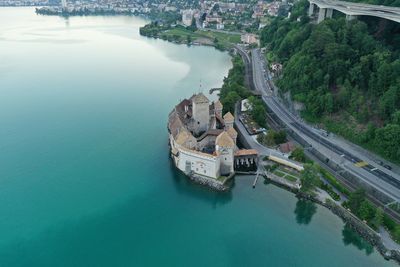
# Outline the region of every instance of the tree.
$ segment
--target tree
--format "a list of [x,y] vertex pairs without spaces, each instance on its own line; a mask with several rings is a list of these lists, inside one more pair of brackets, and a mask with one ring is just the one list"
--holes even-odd
[[301,173],[300,179],[301,181],[301,186],[300,190],[303,192],[309,192],[311,191],[320,184],[320,179],[318,175],[318,172],[315,166],[310,164],[304,164],[304,169]]
[[350,209],[354,214],[360,208],[362,203],[365,199],[366,194],[364,189],[358,189],[352,193],[349,198],[348,203]]
[[392,123],[395,124],[399,125],[400,127],[400,110],[397,110],[392,116]]
[[197,30],[197,26],[195,18],[192,18],[192,21],[190,26],[189,26],[185,28],[191,31],[194,32]]
[[299,147],[296,147],[292,152],[290,156],[293,159],[300,162],[305,162],[306,160],[306,159],[303,148]]
[[255,96],[250,96],[248,99],[251,105],[250,114],[252,118],[258,125],[262,127],[266,127],[266,110],[263,103],[260,99],[253,97]]
[[372,226],[376,229],[377,229],[382,225],[383,221],[383,210],[379,207],[378,207],[375,212],[375,214],[373,218],[370,223],[371,223]]
[[368,221],[372,218],[374,213],[374,209],[372,205],[366,200],[362,201],[358,210],[354,211],[354,212],[360,219]]
[[236,102],[240,100],[242,98],[234,91],[230,91],[227,96],[221,101],[223,105],[224,112],[229,112],[234,113],[235,106]]
[[274,140],[276,144],[281,144],[286,142],[287,141],[286,136],[287,138],[286,132],[283,130],[278,130],[280,131],[276,132],[275,131]]
[[385,128],[380,128],[376,130],[375,142],[376,146],[379,146],[380,148],[381,153],[390,158],[396,159],[400,159],[400,125],[396,124],[389,124],[384,127]]
[[[400,143],[397,136],[397,129],[387,124],[400,125],[400,115],[394,115],[400,108],[400,61],[399,56],[400,50],[398,32],[400,26],[383,25],[375,26],[372,18],[363,21],[357,20],[348,23],[342,18],[334,18],[318,24],[303,24],[303,18],[307,17],[308,1],[298,1],[291,10],[291,18],[287,19],[278,17],[271,19],[270,26],[262,28],[260,36],[261,46],[268,48],[268,55],[283,64],[283,72],[277,83],[282,93],[290,92],[294,100],[304,103],[303,113],[306,119],[329,126],[330,131],[340,134],[354,142],[371,149],[389,159],[400,162]],[[366,135],[365,130],[370,123],[377,129],[373,135],[370,126]],[[384,138],[384,145],[380,144],[380,138]],[[390,142],[388,136],[396,141]]]
[[273,130],[269,130],[267,134],[266,136],[265,134],[264,140],[264,144],[268,146],[274,146],[275,144],[274,136],[274,132]]

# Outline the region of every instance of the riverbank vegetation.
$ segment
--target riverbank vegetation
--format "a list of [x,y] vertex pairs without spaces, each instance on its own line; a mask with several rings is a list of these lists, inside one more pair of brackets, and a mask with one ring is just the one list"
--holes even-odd
[[[319,187],[328,193],[334,200],[338,201],[342,199],[339,194],[335,192],[335,189],[343,195],[347,200],[342,203],[342,206],[348,209],[357,217],[378,232],[381,226],[385,228],[390,234],[394,241],[400,244],[400,224],[397,223],[386,214],[383,211],[380,207],[377,207],[367,199],[365,191],[361,189],[351,192],[345,187],[331,174],[326,170],[314,163],[312,164],[305,164],[300,177],[302,184],[301,192],[312,194],[315,188]],[[327,183],[324,183],[324,179]]]
[[318,168],[313,164],[304,164],[304,169],[301,173],[300,179],[301,181],[301,186],[300,191],[311,194],[314,194],[314,189],[322,184],[318,175]]
[[267,48],[267,58],[283,63],[283,74],[277,83],[282,93],[290,92],[293,99],[306,104],[302,116],[312,123],[319,123],[332,132],[338,133],[348,139],[373,151],[394,162],[400,162],[400,40],[399,36],[400,28],[398,24],[385,21],[384,23],[373,18],[362,18],[352,21],[345,21],[344,16],[335,13],[334,18],[326,20],[317,25],[310,23],[307,15],[308,1],[301,1],[293,8],[290,20],[278,17],[271,20],[271,24],[263,29],[261,35],[261,44]]
[[366,199],[366,195],[364,190],[360,189],[350,194],[347,202],[343,203],[343,206],[350,209],[356,216],[367,223],[371,227],[377,231],[381,225],[382,226],[389,231],[394,241],[400,244],[400,225],[384,213],[382,209],[378,207],[378,208]]
[[240,35],[213,31],[199,30],[194,26],[185,27],[181,25],[172,26],[168,23],[158,23],[156,20],[140,28],[140,34],[144,36],[163,39],[172,42],[184,44],[200,44],[213,46],[220,50],[227,50],[232,48],[233,44],[240,42]]
[[244,84],[245,66],[242,59],[238,54],[232,58],[232,62],[233,66],[228,72],[228,76],[224,78],[224,82],[219,94],[220,100],[223,105],[223,113],[230,112],[234,115],[235,105],[239,100],[247,98],[250,94],[250,93]]

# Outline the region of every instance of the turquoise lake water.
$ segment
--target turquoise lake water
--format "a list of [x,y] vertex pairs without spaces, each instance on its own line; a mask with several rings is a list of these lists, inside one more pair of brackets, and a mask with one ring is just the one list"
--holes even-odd
[[173,168],[169,158],[166,123],[168,113],[179,100],[196,92],[220,86],[231,65],[229,55],[208,47],[189,47],[141,37],[137,31],[146,21],[133,17],[74,17],[67,20],[62,18],[37,16],[32,8],[0,8],[0,266],[375,266],[393,266],[395,263],[385,261],[376,251],[345,226],[341,220],[322,207],[298,200],[291,194],[270,184],[259,181],[256,190],[252,188],[252,177],[236,177],[233,189],[228,193],[216,193],[191,183]]

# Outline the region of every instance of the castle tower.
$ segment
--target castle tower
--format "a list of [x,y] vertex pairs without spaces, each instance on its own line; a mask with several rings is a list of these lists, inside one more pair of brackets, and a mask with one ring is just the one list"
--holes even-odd
[[228,175],[234,172],[234,149],[235,145],[233,140],[232,139],[226,131],[223,131],[216,139],[216,150],[218,155],[220,159],[220,174],[223,175]]
[[234,142],[235,146],[236,144],[237,136],[238,134],[236,130],[232,127],[230,127],[227,131],[227,132]]
[[209,109],[209,101],[207,97],[202,93],[193,96],[192,99],[192,107],[193,113],[192,117],[194,121],[193,129],[195,134],[200,134],[198,133],[204,132],[208,130],[210,118]]
[[227,113],[223,116],[225,126],[225,130],[228,130],[229,128],[233,128],[234,120],[234,116],[229,112]]
[[223,107],[222,103],[218,100],[214,102],[214,107],[215,115],[216,115],[220,117],[222,117],[222,113]]

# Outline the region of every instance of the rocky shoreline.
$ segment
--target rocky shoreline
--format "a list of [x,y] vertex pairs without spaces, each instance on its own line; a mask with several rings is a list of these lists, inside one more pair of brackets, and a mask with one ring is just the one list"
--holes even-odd
[[381,255],[387,260],[393,260],[399,264],[400,264],[400,252],[395,250],[389,250],[383,243],[381,238],[379,234],[346,209],[338,205],[332,201],[328,201],[324,202],[310,195],[298,191],[296,193],[296,197],[309,200],[321,205],[329,209],[336,215],[342,219],[344,223],[345,223],[349,226],[363,238],[378,250]]
[[219,191],[227,191],[229,188],[230,187],[226,185],[225,182],[221,182],[217,180],[194,174],[191,174],[187,176],[189,176],[190,180],[194,181],[194,182],[208,187],[214,190]]
[[348,225],[352,229],[356,232],[364,239],[369,243],[376,248],[379,253],[387,260],[392,260],[400,265],[400,252],[395,250],[391,250],[385,247],[379,234],[346,209],[338,205],[332,201],[328,201],[324,202],[315,197],[311,195],[300,192],[300,191],[286,185],[278,183],[278,182],[267,177],[264,178],[269,181],[275,185],[282,188],[295,194],[297,198],[301,199],[305,199],[311,201],[327,208],[333,213],[342,219],[344,223]]

